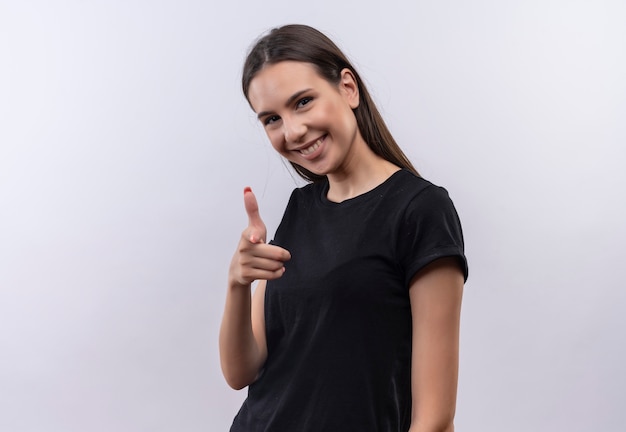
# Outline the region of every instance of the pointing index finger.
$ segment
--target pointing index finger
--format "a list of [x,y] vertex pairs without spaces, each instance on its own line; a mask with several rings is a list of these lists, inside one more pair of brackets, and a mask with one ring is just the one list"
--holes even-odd
[[251,229],[250,241],[253,243],[263,243],[266,235],[266,227],[260,216],[258,205],[256,198],[250,187],[246,187],[244,190],[244,202],[245,208],[249,221],[249,225]]

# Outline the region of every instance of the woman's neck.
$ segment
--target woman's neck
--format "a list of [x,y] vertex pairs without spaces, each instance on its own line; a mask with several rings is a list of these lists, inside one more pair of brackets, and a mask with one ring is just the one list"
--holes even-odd
[[365,193],[373,189],[381,184],[389,178],[394,173],[401,169],[392,163],[375,154],[370,149],[370,154],[365,157],[360,158],[351,165],[339,172],[328,174],[329,188],[327,195],[327,200],[335,202],[341,202],[355,197]]

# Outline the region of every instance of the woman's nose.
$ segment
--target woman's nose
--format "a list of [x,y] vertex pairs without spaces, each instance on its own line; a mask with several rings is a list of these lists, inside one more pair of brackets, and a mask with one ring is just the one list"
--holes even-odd
[[301,122],[294,119],[283,119],[283,131],[286,142],[291,143],[298,143],[302,142],[306,134],[307,130],[306,126]]

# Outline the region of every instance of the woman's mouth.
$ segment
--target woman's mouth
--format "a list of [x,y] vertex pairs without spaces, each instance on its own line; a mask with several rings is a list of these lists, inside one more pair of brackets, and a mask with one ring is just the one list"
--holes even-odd
[[310,146],[306,148],[299,150],[300,154],[304,156],[309,156],[313,154],[316,150],[318,150],[322,143],[325,138],[325,135],[317,140]]

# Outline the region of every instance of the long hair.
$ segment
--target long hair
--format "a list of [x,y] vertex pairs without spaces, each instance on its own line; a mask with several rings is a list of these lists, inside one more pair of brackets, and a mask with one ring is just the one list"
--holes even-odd
[[[346,67],[354,74],[359,90],[359,106],[353,110],[359,130],[366,143],[374,153],[392,163],[419,175],[417,171],[395,141],[373,101],[366,87],[356,70],[338,47],[326,36],[314,28],[304,25],[287,25],[272,30],[258,40],[249,53],[244,64],[242,79],[242,90],[249,103],[248,95],[250,83],[257,73],[265,66],[284,61],[298,61],[312,64],[321,76],[331,84],[339,85],[341,71]],[[297,173],[307,181],[314,182],[324,180],[325,176],[318,175],[294,163],[290,162]]]

